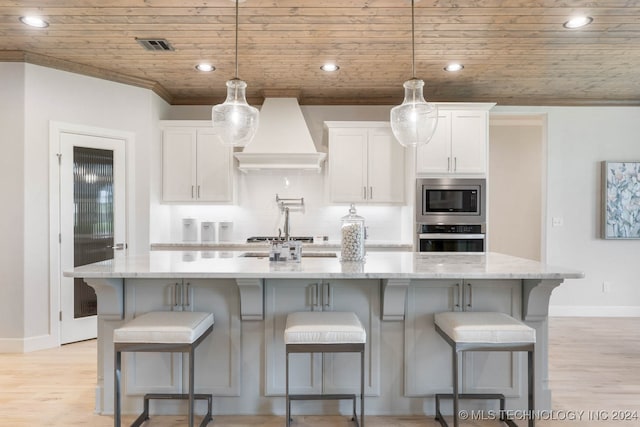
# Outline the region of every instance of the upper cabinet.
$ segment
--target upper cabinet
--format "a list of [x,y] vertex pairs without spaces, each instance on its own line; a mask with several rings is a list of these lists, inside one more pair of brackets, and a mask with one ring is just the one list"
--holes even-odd
[[494,104],[483,103],[481,104],[438,104],[438,124],[434,136],[428,144],[418,147],[416,153],[416,174],[421,175],[468,175],[477,176],[486,174],[488,159],[488,111]]
[[195,122],[163,122],[162,133],[162,200],[166,202],[231,202],[233,198],[233,147],[223,146],[211,127]]
[[405,150],[395,139],[387,122],[324,122],[328,131],[329,151],[329,190],[331,202],[386,203],[403,203],[405,199]]

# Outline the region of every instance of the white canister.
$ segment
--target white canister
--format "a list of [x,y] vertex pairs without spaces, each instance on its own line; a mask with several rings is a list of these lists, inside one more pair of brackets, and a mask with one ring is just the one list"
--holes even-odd
[[233,226],[233,222],[229,221],[220,221],[219,223],[218,234],[218,238],[219,242],[227,242],[231,241],[232,237]]
[[197,220],[194,218],[182,218],[182,236],[184,242],[193,242],[197,241],[198,234],[197,225]]
[[216,222],[206,221],[201,222],[201,242],[215,242],[216,228]]

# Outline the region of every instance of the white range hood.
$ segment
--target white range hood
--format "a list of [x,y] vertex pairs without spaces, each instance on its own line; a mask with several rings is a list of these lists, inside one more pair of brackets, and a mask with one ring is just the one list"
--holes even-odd
[[239,162],[239,169],[244,172],[262,170],[299,170],[320,171],[322,162],[327,155],[317,151],[296,98],[266,98],[260,111],[259,126],[253,141],[246,146],[243,151],[235,154]]

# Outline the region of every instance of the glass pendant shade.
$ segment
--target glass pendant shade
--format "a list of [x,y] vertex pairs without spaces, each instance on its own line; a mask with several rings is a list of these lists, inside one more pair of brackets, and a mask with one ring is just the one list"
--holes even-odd
[[259,123],[259,113],[258,109],[249,105],[246,100],[246,82],[237,78],[226,81],[227,91],[227,96],[225,102],[214,106],[212,110],[212,125],[224,145],[243,147],[250,143],[256,133]]
[[427,144],[431,139],[437,126],[438,118],[438,111],[436,105],[425,101],[423,94],[424,81],[419,79],[414,78],[404,82],[405,96],[402,104],[391,109],[390,118],[390,124],[394,135],[400,144],[406,147],[422,145]]

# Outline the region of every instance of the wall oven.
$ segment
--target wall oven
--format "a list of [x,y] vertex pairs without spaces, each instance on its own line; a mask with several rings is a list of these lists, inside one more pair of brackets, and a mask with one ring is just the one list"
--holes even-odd
[[416,191],[416,226],[417,234],[416,249],[421,252],[485,252],[486,204],[486,179],[456,178],[425,178],[417,180]]
[[485,252],[485,234],[484,225],[477,224],[471,225],[438,225],[422,224],[419,230],[417,245],[418,252]]

